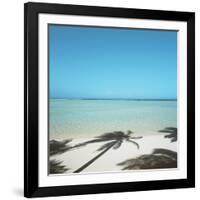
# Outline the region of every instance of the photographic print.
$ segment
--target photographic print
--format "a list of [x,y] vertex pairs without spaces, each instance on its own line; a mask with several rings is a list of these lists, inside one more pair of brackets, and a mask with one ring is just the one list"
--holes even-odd
[[49,174],[90,173],[117,172],[143,170],[155,170],[177,168],[178,161],[177,100],[177,31],[97,27],[77,26],[48,24],[49,72]]

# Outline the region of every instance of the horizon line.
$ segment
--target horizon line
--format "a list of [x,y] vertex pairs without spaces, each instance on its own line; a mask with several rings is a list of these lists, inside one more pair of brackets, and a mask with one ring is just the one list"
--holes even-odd
[[65,97],[61,98],[57,97],[51,97],[48,99],[61,99],[76,100],[139,100],[137,101],[142,100],[172,100],[177,101],[177,98],[69,98]]

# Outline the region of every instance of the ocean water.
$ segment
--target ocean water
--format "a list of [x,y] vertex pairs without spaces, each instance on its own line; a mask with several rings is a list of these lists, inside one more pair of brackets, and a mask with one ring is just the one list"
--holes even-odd
[[158,132],[158,131],[167,127],[177,127],[177,101],[152,101],[120,100],[79,100],[57,99],[50,99],[49,104],[49,133],[50,139],[89,138],[97,136],[107,132],[118,131],[125,131],[129,130],[133,131],[136,135],[140,135],[163,134]]

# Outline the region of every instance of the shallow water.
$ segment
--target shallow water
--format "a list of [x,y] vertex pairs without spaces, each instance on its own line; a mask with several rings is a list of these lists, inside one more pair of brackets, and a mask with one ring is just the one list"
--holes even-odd
[[103,134],[103,133],[115,131],[125,131],[129,130],[133,131],[136,135],[144,135],[159,134],[158,130],[164,129],[166,127],[177,127],[177,101],[147,101],[125,100],[79,100],[57,99],[50,99],[49,106],[49,129],[50,139],[84,138],[88,138]]

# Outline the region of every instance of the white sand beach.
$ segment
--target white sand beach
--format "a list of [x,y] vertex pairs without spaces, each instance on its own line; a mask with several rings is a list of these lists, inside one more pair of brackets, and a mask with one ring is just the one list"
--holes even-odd
[[[128,159],[132,159],[145,154],[151,154],[154,149],[165,149],[177,152],[178,148],[177,142],[173,142],[168,138],[164,138],[164,134],[159,134],[155,135],[143,136],[144,138],[133,140],[138,143],[140,148],[138,150],[137,146],[130,142],[124,141],[120,147],[116,149],[112,148],[107,151],[90,165],[80,173],[87,173],[108,172],[112,171],[113,172],[117,171],[118,172],[122,170],[123,166],[119,166],[118,164]],[[64,173],[68,174],[72,173],[79,168],[96,156],[101,151],[97,151],[102,145],[107,142],[99,142],[97,143],[92,143],[85,146],[73,149],[64,153],[51,156],[50,159],[51,160],[61,161],[63,165],[70,169]],[[77,139],[71,140],[73,141],[68,144],[72,145],[72,146],[86,141],[91,140],[91,138],[86,139]]]

